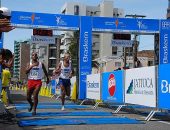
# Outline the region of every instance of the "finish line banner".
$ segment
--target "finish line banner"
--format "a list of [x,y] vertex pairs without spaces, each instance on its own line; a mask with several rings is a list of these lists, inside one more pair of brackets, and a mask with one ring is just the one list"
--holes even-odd
[[116,18],[100,17],[93,17],[93,31],[102,32],[131,32],[148,33],[159,33],[159,20],[149,19],[143,19],[127,18]]
[[91,74],[92,68],[91,70],[92,54],[92,22],[91,17],[83,17],[85,16],[81,17],[80,32],[80,37],[79,54],[79,94],[78,98],[81,99],[85,99],[86,97],[86,81],[87,75]]
[[81,17],[77,16],[70,15],[52,14],[39,13],[31,12],[26,12],[12,11],[11,16],[11,25],[15,27],[28,28],[46,28],[53,29],[70,30],[79,30],[79,18]]
[[160,54],[159,58],[160,56],[160,62],[158,63],[162,64],[166,64],[170,63],[170,54],[169,56],[170,47],[169,42],[170,44],[170,21],[168,20],[161,20],[160,25]]

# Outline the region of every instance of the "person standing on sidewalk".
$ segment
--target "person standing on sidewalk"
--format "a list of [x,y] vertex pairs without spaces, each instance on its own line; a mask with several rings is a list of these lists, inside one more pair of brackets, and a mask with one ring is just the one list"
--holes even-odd
[[[31,64],[28,64],[26,70],[26,74],[28,74],[28,81],[27,86],[28,84],[27,97],[27,101],[28,101],[30,105],[30,109],[29,107],[28,111],[31,112],[33,108],[33,110],[32,115],[36,115],[36,110],[38,103],[38,95],[42,85],[42,81],[41,81],[43,77],[43,71],[46,76],[47,80],[47,84],[49,83],[49,79],[48,76],[47,71],[44,64],[43,63],[38,61],[38,57],[37,53],[33,52],[32,55],[31,60],[32,58],[32,60]],[[33,94],[33,98],[34,102],[32,102],[32,96]]]
[[9,88],[10,86],[11,74],[9,70],[9,68],[5,68],[4,70],[3,68],[2,75],[2,89],[6,91],[7,95],[7,105],[6,103],[7,107],[10,103],[12,103],[10,92]]
[[58,66],[55,70],[54,73],[59,74],[60,74],[59,80],[59,84],[61,89],[61,94],[62,106],[61,110],[63,111],[64,110],[65,96],[66,94],[69,98],[71,89],[70,87],[71,85],[70,79],[72,76],[72,68],[70,60],[70,56],[69,53],[65,53],[64,56],[64,57],[63,61],[60,62]]

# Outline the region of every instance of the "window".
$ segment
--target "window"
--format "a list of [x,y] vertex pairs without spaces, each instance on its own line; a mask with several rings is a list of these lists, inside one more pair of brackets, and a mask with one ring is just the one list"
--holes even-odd
[[117,68],[121,67],[121,62],[115,62],[115,67]]
[[55,49],[51,49],[50,52],[50,57],[56,57],[56,50]]
[[129,68],[133,68],[133,63],[129,63]]
[[133,54],[133,47],[126,47],[126,53],[128,56],[132,56]]
[[148,61],[148,66],[153,66],[154,65],[153,61]]
[[56,60],[49,60],[49,67],[54,68],[52,67],[56,67]]
[[112,55],[117,55],[117,48],[118,47],[114,46],[112,48]]
[[74,15],[79,15],[79,7],[80,6],[76,5],[74,7]]

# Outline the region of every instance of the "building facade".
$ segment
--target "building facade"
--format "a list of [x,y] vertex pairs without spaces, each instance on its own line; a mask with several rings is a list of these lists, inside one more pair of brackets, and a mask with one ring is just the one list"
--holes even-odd
[[[124,62],[123,58],[119,57],[105,57],[107,58],[103,58],[99,63],[101,65],[97,67],[92,69],[92,73],[93,73],[110,72],[119,68],[123,69],[124,67]],[[153,66],[155,64],[154,61],[154,51],[152,50],[142,50],[144,51],[139,51],[137,54],[138,62],[139,60],[139,66],[137,67],[142,67]],[[133,68],[133,57],[131,56],[127,56],[126,60],[127,66],[125,67],[132,68]]]
[[37,52],[39,57],[39,61],[44,63],[45,66],[49,75],[52,75],[52,73],[58,63],[59,63],[60,59],[60,50],[59,50],[61,42],[61,37],[59,36],[55,36],[55,44],[31,44],[30,51],[30,53],[35,52]]
[[[74,2],[68,2],[61,8],[61,12],[62,14],[73,15],[90,16],[109,17],[124,17],[124,11],[123,9],[115,8],[114,7],[113,1],[107,1],[105,0],[102,2],[97,6],[92,6],[86,5],[82,3]],[[114,40],[114,34],[112,33],[93,33],[92,44],[92,52],[93,58],[100,58],[108,56],[118,56],[118,57],[122,55],[123,49],[122,47],[112,47],[111,42],[113,38]],[[70,35],[74,34],[71,32],[64,32],[63,35],[63,37],[61,41],[61,58],[63,55],[63,53],[67,51],[69,46],[70,40]],[[116,50],[116,53],[113,53],[113,51],[115,52]]]
[[30,60],[30,44],[28,40],[24,41],[14,41],[14,57],[15,55],[14,60],[13,77],[19,79],[17,80],[22,80],[22,81],[27,79],[27,75],[25,73],[25,69],[27,65],[28,62],[29,64]]

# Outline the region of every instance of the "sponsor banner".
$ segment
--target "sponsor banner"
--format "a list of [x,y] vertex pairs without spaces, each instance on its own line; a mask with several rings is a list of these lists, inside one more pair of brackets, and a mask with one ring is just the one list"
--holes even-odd
[[170,111],[170,99],[169,101],[170,97],[170,75],[169,77],[170,71],[170,64],[161,64],[163,65],[159,65],[158,68],[159,73],[157,74],[159,74],[158,77],[159,77],[158,82],[158,108],[163,109],[169,109]]
[[51,92],[53,95],[57,93],[56,92],[57,83],[55,79],[53,79],[52,81],[51,79],[51,83],[52,89],[51,87]]
[[37,36],[33,35],[35,36],[31,36],[31,43],[40,44],[55,44],[55,37],[43,36]]
[[31,28],[44,28],[61,29],[78,30],[79,28],[79,16],[68,15],[54,14],[37,13],[33,12],[26,12],[12,11],[11,16],[11,22],[12,26],[16,27]]
[[118,32],[132,32],[149,33],[154,33],[159,32],[159,20],[147,19],[143,19],[127,18],[114,18],[98,17],[94,17],[93,20],[93,31],[101,31]]
[[152,66],[153,67],[145,67],[141,68],[129,69],[125,71],[125,103],[136,104],[151,107],[156,107],[156,80],[155,82],[156,74],[156,70],[155,72],[156,67]]
[[123,96],[124,98],[123,89],[124,85],[123,84],[124,79],[123,76],[123,71],[116,71],[112,72],[102,73],[102,100],[107,101],[109,101],[117,103],[124,103]]
[[80,32],[80,37],[79,54],[79,95],[79,99],[85,99],[86,95],[86,76],[90,74],[91,74],[92,68],[91,69],[92,55],[92,22],[91,17],[87,17],[83,16],[81,17]]
[[112,46],[125,47],[132,47],[132,46],[134,42],[133,40],[114,40],[116,39],[112,40]]
[[0,33],[0,49],[4,48],[3,47],[3,45],[4,33]]
[[101,90],[100,79],[100,74],[94,74],[90,75],[87,75],[87,83],[86,94],[86,98],[90,99],[94,99],[99,100],[101,99],[101,95],[100,88]]
[[161,20],[160,25],[160,62],[158,63],[162,64],[166,64],[170,63],[170,58],[169,54],[170,46],[169,44],[170,40],[170,21],[168,20]]

